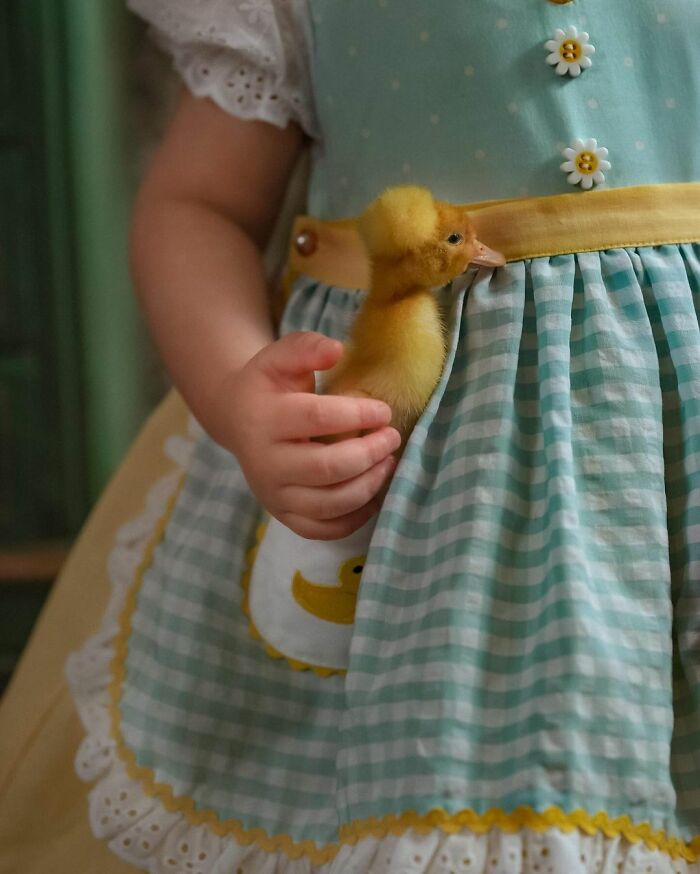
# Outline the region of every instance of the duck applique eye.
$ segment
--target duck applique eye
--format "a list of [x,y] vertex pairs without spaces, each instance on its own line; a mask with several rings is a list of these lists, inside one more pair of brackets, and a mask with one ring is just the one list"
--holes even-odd
[[364,566],[362,564],[355,566],[353,569],[353,573],[360,574],[362,573],[363,569]]
[[452,245],[456,245],[463,242],[463,236],[456,232],[452,232],[448,237],[446,241]]

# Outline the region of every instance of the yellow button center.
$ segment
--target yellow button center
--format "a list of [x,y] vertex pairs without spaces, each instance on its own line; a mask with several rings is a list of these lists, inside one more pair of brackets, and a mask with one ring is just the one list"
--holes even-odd
[[598,159],[596,155],[588,151],[580,152],[576,157],[576,164],[577,168],[582,174],[589,175],[593,174],[598,169]]
[[582,54],[581,44],[577,40],[568,39],[560,44],[560,55],[563,60],[570,63],[579,60]]

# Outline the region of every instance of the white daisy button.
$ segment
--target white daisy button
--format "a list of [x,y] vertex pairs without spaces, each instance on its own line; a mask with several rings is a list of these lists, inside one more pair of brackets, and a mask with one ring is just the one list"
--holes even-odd
[[567,181],[573,185],[580,184],[583,189],[591,189],[594,184],[599,184],[605,181],[604,171],[610,170],[612,164],[607,160],[608,154],[608,149],[604,147],[598,147],[597,140],[592,138],[584,141],[580,139],[574,140],[571,146],[563,149],[563,155],[568,159],[560,165],[561,170],[567,173]]
[[571,25],[565,29],[556,29],[554,38],[547,41],[544,46],[550,53],[545,60],[549,65],[556,65],[555,72],[561,76],[568,74],[573,77],[579,76],[582,70],[592,66],[590,55],[595,54],[595,48],[589,41],[589,34],[584,31],[579,32],[575,26]]

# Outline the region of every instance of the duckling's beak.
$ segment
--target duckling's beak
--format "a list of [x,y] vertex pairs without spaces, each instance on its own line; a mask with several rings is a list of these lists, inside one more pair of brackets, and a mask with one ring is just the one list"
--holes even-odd
[[507,262],[503,254],[486,246],[477,239],[474,242],[474,253],[470,261],[471,264],[475,264],[487,266],[502,266]]

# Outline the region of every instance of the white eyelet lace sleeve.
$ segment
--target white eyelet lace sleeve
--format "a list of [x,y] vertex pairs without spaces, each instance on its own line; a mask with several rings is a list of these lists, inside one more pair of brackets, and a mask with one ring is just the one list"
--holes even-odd
[[261,119],[284,129],[290,119],[296,121],[312,139],[319,139],[310,78],[311,30],[307,0],[127,0],[127,7],[150,23],[156,40],[173,57],[174,65],[193,95],[208,97],[229,113],[247,119]]

